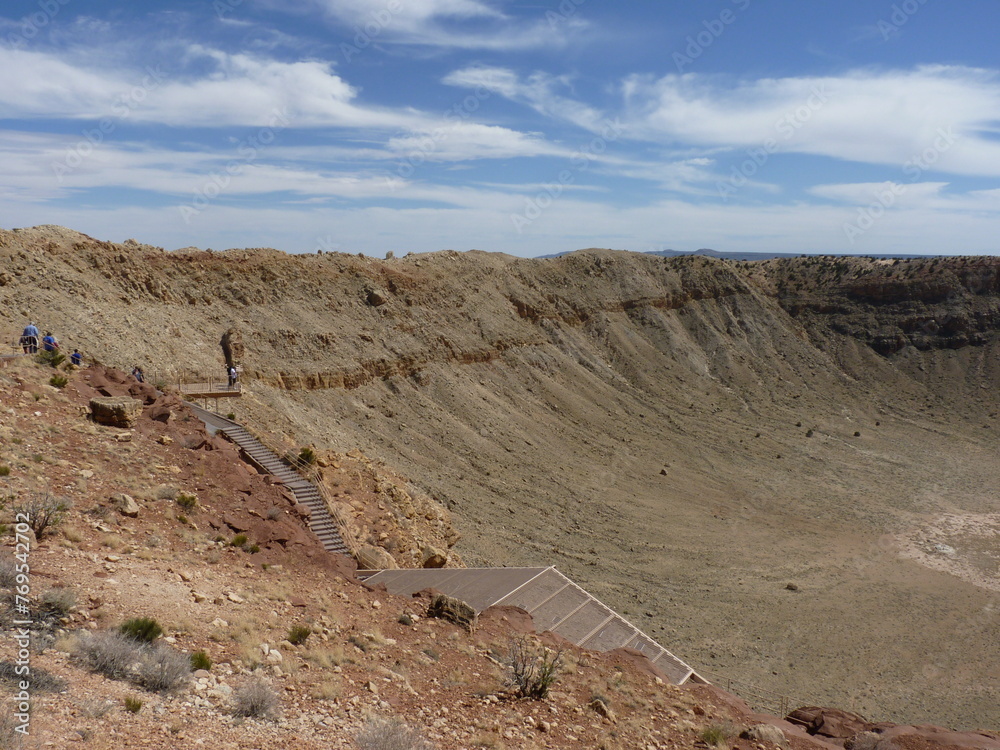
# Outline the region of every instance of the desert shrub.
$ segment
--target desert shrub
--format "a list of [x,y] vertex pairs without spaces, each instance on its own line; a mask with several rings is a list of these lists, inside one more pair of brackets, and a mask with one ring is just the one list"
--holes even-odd
[[282,510],[277,506],[271,506],[268,510],[266,516],[268,520],[274,521],[279,519],[283,514]]
[[297,457],[299,461],[305,464],[310,465],[314,464],[317,459],[315,452],[311,447],[307,446],[301,449]]
[[[41,693],[61,692],[66,689],[66,682],[45,669],[31,665],[31,682],[32,690]],[[0,661],[0,682],[3,682],[16,689],[19,683],[26,678],[18,673],[19,666],[14,662],[8,661]]]
[[41,612],[45,615],[62,616],[68,614],[76,604],[76,594],[70,587],[55,587],[43,593],[39,601]]
[[140,643],[151,643],[163,633],[162,628],[154,618],[148,618],[143,617],[131,619],[121,624],[118,631],[125,637]]
[[173,487],[165,485],[160,485],[155,491],[155,498],[162,500],[173,500],[177,498],[179,493],[177,489]]
[[68,378],[60,374],[56,374],[51,377],[48,382],[52,386],[61,389],[65,387],[69,382]]
[[0,476],[9,476],[11,472],[10,466],[4,465],[0,465]]
[[11,556],[4,555],[0,557],[0,587],[5,588],[11,588],[16,584],[17,568],[17,563]]
[[251,554],[255,554],[260,552],[261,547],[255,543],[248,546],[244,547],[245,551]]
[[143,702],[140,698],[133,696],[127,696],[124,700],[124,708],[131,713],[136,714],[140,712],[143,706]]
[[176,498],[176,502],[179,506],[188,511],[195,509],[198,505],[197,496],[181,492],[183,493],[178,494]]
[[235,547],[242,547],[246,545],[248,540],[247,534],[240,533],[233,536],[231,540],[229,541],[229,545]]
[[397,718],[389,719],[374,717],[367,721],[365,725],[354,738],[355,743],[359,750],[430,750],[434,746],[426,740],[418,730],[410,727]]
[[190,660],[188,656],[164,644],[157,644],[144,649],[136,672],[133,677],[133,682],[151,691],[158,692],[163,692],[175,689],[187,679],[190,673]]
[[294,625],[289,630],[287,636],[287,640],[294,645],[300,645],[304,644],[312,632],[311,627],[300,625]]
[[204,650],[199,650],[201,651],[193,652],[190,656],[190,665],[192,670],[210,670],[212,666],[212,662],[211,659]]
[[405,626],[412,626],[414,623],[413,617],[408,613],[402,613],[398,618],[399,623]]
[[235,690],[233,696],[234,701],[233,712],[234,716],[274,720],[278,711],[278,697],[268,682],[259,675],[256,675]]
[[112,679],[123,679],[129,676],[134,663],[139,659],[141,644],[135,640],[115,631],[102,631],[88,635],[80,640],[75,653],[77,659],[89,669]]
[[62,522],[70,505],[69,501],[46,493],[37,493],[29,496],[27,500],[19,504],[13,509],[15,514],[26,514],[30,519],[28,523],[38,540],[46,533],[52,530]]
[[507,668],[506,683],[513,688],[519,697],[541,700],[547,696],[551,686],[555,683],[562,660],[562,650],[552,651],[548,649],[537,650],[526,637],[512,638],[508,645],[508,651],[505,663]]
[[236,416],[234,412],[230,412],[226,414],[227,418],[227,419],[235,421],[236,417]]
[[66,357],[57,350],[55,351],[42,351],[38,352],[36,358],[38,362],[56,368],[65,361]]
[[711,747],[726,747],[729,740],[736,736],[737,732],[733,726],[729,724],[712,724],[702,730],[699,735],[700,739]]

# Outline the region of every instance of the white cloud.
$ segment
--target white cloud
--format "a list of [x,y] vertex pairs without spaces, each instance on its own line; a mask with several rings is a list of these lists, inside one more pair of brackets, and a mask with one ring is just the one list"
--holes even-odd
[[274,125],[276,113],[287,119],[285,126],[402,127],[419,120],[411,114],[355,105],[356,90],[332,71],[330,64],[317,61],[282,62],[244,54],[230,54],[193,45],[187,49],[189,61],[209,64],[209,73],[198,76],[186,76],[158,67],[128,71],[94,68],[81,68],[55,53],[0,48],[0,68],[21,73],[0,78],[0,102],[8,117],[35,117],[83,119],[116,118],[183,126]]
[[[310,0],[311,4],[319,7],[339,21],[354,28],[366,43],[375,42],[448,48],[494,50],[514,50],[565,45],[575,36],[585,31],[589,26],[575,13],[561,14],[540,7],[537,18],[530,20],[517,19],[503,12],[500,2],[485,2],[481,0]],[[274,8],[287,10],[287,6],[275,4]]]
[[996,72],[955,66],[923,66],[910,71],[856,71],[839,76],[763,79],[733,84],[722,78],[692,74],[667,76],[657,79],[633,75],[622,85],[628,112],[626,136],[664,143],[743,148],[774,141],[782,152],[822,155],[844,160],[893,166],[919,174],[930,169],[965,175],[1000,175],[1000,142],[990,136],[1000,113],[1000,82]]
[[877,202],[899,206],[914,207],[918,206],[929,207],[938,196],[948,187],[948,183],[938,182],[918,183],[910,184],[887,181],[876,183],[831,184],[815,186],[809,189],[809,193],[818,197],[852,205],[861,206]]
[[580,101],[562,95],[557,91],[571,88],[571,79],[566,76],[554,76],[538,71],[522,81],[514,71],[506,68],[477,65],[454,71],[443,79],[444,84],[475,89],[481,88],[498,94],[513,101],[524,103],[543,115],[563,119],[585,129],[595,132],[602,128],[606,119],[602,112]]

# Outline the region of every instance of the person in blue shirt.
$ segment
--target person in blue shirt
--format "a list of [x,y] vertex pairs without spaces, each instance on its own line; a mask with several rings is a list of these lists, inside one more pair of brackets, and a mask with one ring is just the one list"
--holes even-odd
[[70,358],[71,364],[78,367],[82,366],[82,356],[76,348],[74,350]]
[[42,340],[44,351],[51,352],[56,351],[59,347],[57,339],[53,336],[51,332],[46,332],[45,336]]
[[29,322],[28,326],[25,327],[21,337],[21,344],[25,354],[33,354],[38,352],[38,343],[39,331],[34,323]]

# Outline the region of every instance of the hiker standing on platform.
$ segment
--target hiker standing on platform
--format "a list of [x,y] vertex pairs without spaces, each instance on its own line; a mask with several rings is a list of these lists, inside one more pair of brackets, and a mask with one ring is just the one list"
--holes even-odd
[[230,366],[228,369],[228,386],[231,391],[233,389],[237,381],[237,372],[235,366]]
[[38,329],[33,322],[29,322],[28,326],[25,327],[21,337],[21,343],[24,354],[33,354],[38,352],[38,342],[40,334]]

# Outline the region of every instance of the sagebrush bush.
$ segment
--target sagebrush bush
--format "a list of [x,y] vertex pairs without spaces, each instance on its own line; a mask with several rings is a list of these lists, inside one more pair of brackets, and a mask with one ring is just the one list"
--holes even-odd
[[17,568],[17,562],[7,554],[0,556],[0,587],[5,588],[11,588],[16,584]]
[[190,664],[192,670],[210,670],[213,664],[211,659],[203,649],[192,653],[190,656]]
[[124,636],[140,643],[151,643],[159,637],[163,632],[162,628],[154,618],[141,617],[131,619],[121,624],[118,631]]
[[432,750],[433,745],[426,740],[418,730],[410,727],[397,718],[389,719],[375,717],[368,720],[364,726],[354,739],[359,750]]
[[261,676],[255,675],[233,692],[233,714],[239,717],[265,719],[272,720],[277,718],[278,708],[278,697],[268,682]]
[[89,669],[112,679],[125,679],[130,675],[134,664],[138,661],[141,649],[140,643],[118,632],[112,631],[102,631],[86,635],[81,639],[76,648],[75,657]]
[[156,644],[143,649],[138,667],[132,681],[152,692],[165,692],[175,689],[188,679],[190,672],[190,660],[188,656],[164,644]]
[[242,547],[246,545],[248,540],[247,534],[240,533],[233,536],[231,540],[229,541],[229,545],[235,547]]
[[63,616],[69,613],[76,604],[76,594],[70,587],[56,587],[45,591],[40,598],[39,602],[41,612],[45,615]]
[[143,706],[143,701],[135,696],[126,696],[124,699],[124,708],[131,713],[136,714],[140,712]]
[[54,387],[61,389],[65,387],[69,382],[68,378],[62,375],[57,374],[52,376],[49,380],[49,384]]

